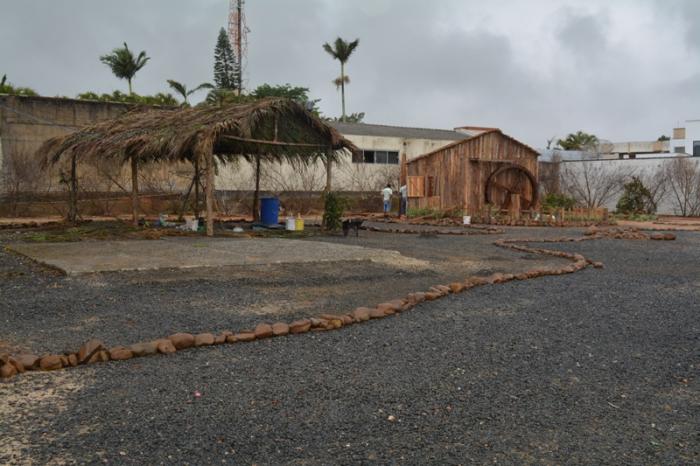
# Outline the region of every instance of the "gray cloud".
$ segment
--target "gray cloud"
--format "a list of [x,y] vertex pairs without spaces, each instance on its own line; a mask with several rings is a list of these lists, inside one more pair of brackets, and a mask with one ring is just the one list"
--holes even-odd
[[[352,80],[346,92],[349,111],[366,111],[368,122],[435,127],[452,127],[466,124],[497,126],[533,145],[542,145],[547,137],[583,129],[614,140],[656,138],[681,120],[697,116],[700,32],[693,22],[700,14],[700,3],[693,0],[661,1],[547,0],[478,2],[474,1],[360,0],[349,2],[334,0],[249,0],[246,9],[250,31],[246,77],[249,88],[264,82],[308,86],[326,114],[338,115],[341,99],[332,83],[340,68],[320,47],[337,36],[349,39],[360,38],[360,46],[346,68]],[[0,20],[0,69],[14,84],[32,86],[45,95],[73,95],[86,90],[105,92],[125,88],[97,58],[126,40],[133,50],[146,50],[152,59],[133,82],[138,93],[153,93],[168,90],[164,80],[172,78],[194,85],[212,79],[212,53],[218,29],[226,24],[228,0],[130,0],[110,1],[80,0],[6,0]]]
[[598,62],[601,57],[606,53],[607,45],[605,17],[601,15],[585,14],[578,14],[568,11],[562,19],[562,26],[557,35],[561,44],[573,57],[578,64],[589,67]]

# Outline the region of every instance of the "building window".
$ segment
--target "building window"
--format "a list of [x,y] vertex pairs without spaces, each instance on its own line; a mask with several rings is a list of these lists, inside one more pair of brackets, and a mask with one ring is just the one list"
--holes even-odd
[[674,153],[677,154],[684,154],[685,152],[685,147],[683,146],[678,146],[674,147]]
[[700,156],[700,141],[693,141],[693,156]]
[[384,151],[366,150],[362,150],[360,154],[353,156],[353,163],[382,164],[399,164],[399,153],[396,151]]

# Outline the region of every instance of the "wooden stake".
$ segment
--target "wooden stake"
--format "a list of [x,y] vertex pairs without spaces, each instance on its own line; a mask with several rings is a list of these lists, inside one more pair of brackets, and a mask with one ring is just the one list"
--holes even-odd
[[178,218],[178,221],[182,221],[188,200],[193,187],[194,185],[195,179],[194,176],[190,183],[181,206],[180,211]]
[[131,195],[132,207],[132,218],[133,226],[138,226],[138,194],[139,190],[138,185],[138,163],[136,158],[132,156],[131,161],[131,165],[132,191]]
[[260,221],[259,206],[259,202],[260,180],[260,169],[261,163],[260,156],[256,156],[255,186],[255,190],[254,193],[252,211],[253,209],[253,217],[254,221]]
[[78,189],[77,174],[77,163],[76,156],[72,154],[71,161],[71,166],[70,170],[71,176],[70,182],[69,197],[69,207],[68,218],[69,222],[75,224],[77,219],[77,193]]
[[195,194],[194,207],[193,211],[196,218],[200,218],[200,195],[199,197],[200,183],[199,154],[196,154],[194,162],[194,169],[195,171],[194,178]]
[[215,184],[214,175],[214,165],[213,148],[210,143],[206,148],[205,156],[206,160],[206,210],[207,214],[206,221],[206,234],[211,237],[214,233],[214,217],[213,204],[214,182]]

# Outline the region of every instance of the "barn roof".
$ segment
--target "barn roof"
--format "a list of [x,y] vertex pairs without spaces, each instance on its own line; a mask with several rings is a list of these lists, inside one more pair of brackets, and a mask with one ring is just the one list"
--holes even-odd
[[328,123],[341,133],[345,135],[371,136],[382,137],[393,137],[413,139],[452,140],[461,140],[469,137],[471,135],[453,130],[407,127],[384,125],[360,123],[340,122],[330,122]]
[[487,128],[465,127],[463,129],[471,129],[473,135],[469,136],[465,139],[448,144],[435,150],[408,160],[407,163],[410,164],[418,160],[429,157],[438,153],[443,152],[451,148],[464,143],[475,140],[489,134],[496,133],[505,138],[521,146],[535,155],[539,158],[540,152],[516,139],[504,133],[498,128]]
[[140,162],[192,160],[198,149],[205,146],[213,148],[213,152],[221,160],[243,155],[256,155],[269,158],[280,157],[291,159],[322,154],[333,159],[337,151],[344,149],[356,151],[356,147],[336,130],[308,111],[301,105],[289,99],[272,98],[245,103],[187,108],[142,107],[124,113],[116,118],[88,126],[67,135],[50,139],[38,150],[46,165],[59,162],[65,154],[74,154],[80,158],[92,158],[115,157],[123,160],[135,158]]

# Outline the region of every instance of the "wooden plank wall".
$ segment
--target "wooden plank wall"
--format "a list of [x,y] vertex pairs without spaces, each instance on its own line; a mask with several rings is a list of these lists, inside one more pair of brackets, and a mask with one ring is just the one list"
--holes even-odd
[[439,203],[435,199],[427,200],[433,193],[427,192],[428,183],[426,180],[426,197],[411,199],[410,206],[423,208],[436,206],[441,209],[462,208],[466,213],[477,214],[485,206],[485,185],[489,176],[506,162],[519,165],[528,170],[537,179],[538,166],[536,153],[499,132],[493,132],[452,145],[424,157],[420,157],[409,162],[407,167],[409,176],[433,176],[437,181],[437,191],[435,195],[439,196]]

